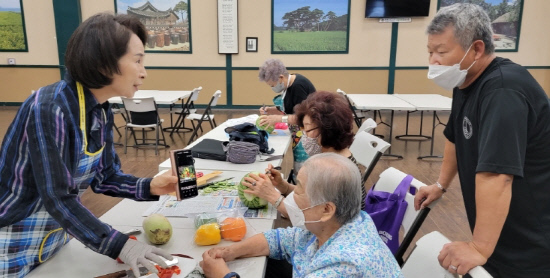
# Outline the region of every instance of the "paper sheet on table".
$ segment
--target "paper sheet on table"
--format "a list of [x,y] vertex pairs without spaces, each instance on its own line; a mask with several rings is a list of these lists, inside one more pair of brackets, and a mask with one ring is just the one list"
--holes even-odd
[[[143,213],[143,216],[148,216],[154,213],[158,213],[168,217],[188,217],[185,215],[213,211],[224,210],[243,206],[239,198],[235,196],[198,196],[194,198],[178,201],[175,196],[168,195],[164,195]],[[261,209],[248,209],[245,214],[245,217],[250,218],[254,218],[275,219],[277,216],[277,212],[270,204],[266,207]]]
[[232,119],[228,119],[225,124],[228,126],[232,126],[244,123],[250,123],[255,124],[259,116],[258,114],[252,114],[244,117]]

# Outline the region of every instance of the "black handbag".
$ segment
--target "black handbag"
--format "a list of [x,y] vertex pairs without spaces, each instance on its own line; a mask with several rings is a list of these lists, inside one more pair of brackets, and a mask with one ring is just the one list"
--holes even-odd
[[264,130],[259,130],[254,124],[250,123],[245,123],[229,127],[224,130],[229,136],[229,141],[242,141],[251,143],[255,144],[259,146],[259,152],[266,154],[271,154],[275,151],[272,147],[271,150],[268,145],[268,140],[269,134]]
[[204,139],[191,148],[191,152],[193,157],[198,158],[216,160],[222,161],[226,161],[227,159],[226,153],[223,146],[224,141],[217,140],[213,139]]

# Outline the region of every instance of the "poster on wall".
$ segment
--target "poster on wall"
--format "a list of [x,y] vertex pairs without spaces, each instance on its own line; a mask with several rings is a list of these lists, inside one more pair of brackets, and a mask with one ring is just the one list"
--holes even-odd
[[348,53],[349,41],[349,22],[350,0],[272,0],[272,54],[299,54],[340,53]]
[[448,6],[457,3],[471,3],[479,5],[486,11],[489,16],[493,30],[494,35],[493,36],[496,51],[505,52],[517,52],[521,24],[523,5],[523,0],[439,0],[439,8]]
[[218,54],[238,54],[238,0],[218,0],[217,14],[218,22]]
[[28,52],[24,20],[22,0],[2,0],[0,3],[0,51],[13,52]]
[[138,18],[147,27],[147,43],[145,48],[146,52],[175,53],[192,53],[190,10],[190,0],[150,0],[145,2],[141,0],[115,0],[115,9],[117,14],[127,14]]

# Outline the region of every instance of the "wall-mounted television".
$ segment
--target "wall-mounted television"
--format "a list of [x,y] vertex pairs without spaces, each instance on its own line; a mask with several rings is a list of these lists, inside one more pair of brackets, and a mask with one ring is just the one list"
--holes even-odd
[[403,17],[424,17],[429,15],[430,4],[430,0],[366,0],[366,5],[365,18],[380,18]]

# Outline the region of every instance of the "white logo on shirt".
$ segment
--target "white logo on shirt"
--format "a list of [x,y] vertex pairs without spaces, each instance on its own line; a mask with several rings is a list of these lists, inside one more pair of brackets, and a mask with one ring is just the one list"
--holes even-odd
[[471,121],[466,117],[464,117],[462,126],[463,130],[464,137],[467,139],[470,139],[473,133],[473,129]]

